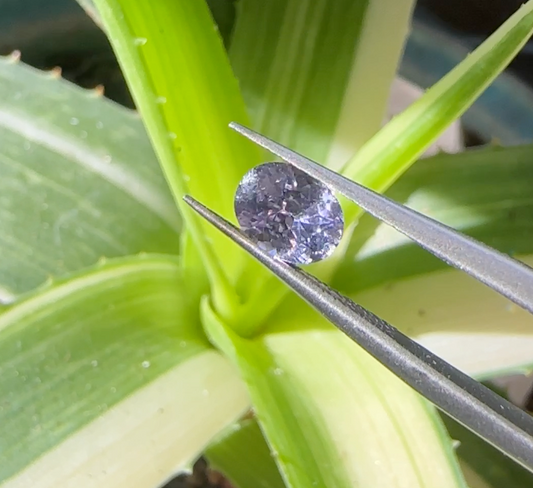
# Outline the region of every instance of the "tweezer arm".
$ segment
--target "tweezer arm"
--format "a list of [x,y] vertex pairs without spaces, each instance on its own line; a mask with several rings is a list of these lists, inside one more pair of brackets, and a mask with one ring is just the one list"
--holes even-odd
[[419,392],[443,411],[533,472],[533,418],[482,385],[433,354],[372,313],[343,296],[301,270],[281,261],[271,258],[234,226],[187,195],[184,200],[197,212],[257,259],[330,321],[409,385]]
[[533,269],[457,231],[354,182],[295,152],[247,128],[232,122],[230,127],[281,158],[339,192],[378,219],[393,227],[448,264],[464,271],[533,314]]

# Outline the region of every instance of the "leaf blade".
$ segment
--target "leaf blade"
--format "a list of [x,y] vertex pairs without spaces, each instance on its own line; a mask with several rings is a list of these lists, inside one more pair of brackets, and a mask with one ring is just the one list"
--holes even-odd
[[[114,407],[83,428],[54,449],[46,453],[25,469],[0,486],[8,488],[17,488],[37,485],[43,488],[52,488],[58,486],[81,486],[93,488],[143,488],[147,486],[160,486],[188,463],[192,462],[214,435],[237,419],[248,406],[248,397],[240,379],[229,362],[213,350],[206,350],[176,366]],[[179,395],[175,390],[176,385],[180,385]]]
[[[355,294],[351,298],[417,340],[433,352],[470,375],[482,379],[499,374],[529,372],[533,365],[533,318],[525,311],[463,273],[452,270],[434,272],[404,280],[394,284],[381,286]],[[532,256],[523,260],[530,266],[533,261]],[[482,351],[491,351],[483,355]]]
[[[389,197],[430,217],[477,239],[505,253],[524,255],[533,253],[532,239],[533,233],[533,209],[530,188],[533,183],[533,169],[530,163],[533,153],[533,146],[503,147],[486,147],[478,149],[471,149],[459,154],[442,154],[421,160],[407,171],[386,193]],[[368,215],[363,215],[360,220],[344,257],[333,279],[333,286],[347,293],[352,293],[409,277],[446,268],[445,264],[413,243],[402,235]]]
[[[238,5],[238,14],[230,48],[230,59],[241,84],[251,115],[254,129],[283,144],[316,160],[325,161],[332,145],[345,137],[339,134],[339,126],[352,125],[350,146],[355,150],[380,128],[385,112],[390,89],[408,27],[413,2],[406,0],[399,1],[379,0],[352,2],[345,0],[332,5],[323,0],[313,2],[285,1],[257,2],[253,0],[245,0]],[[343,119],[356,109],[362,120],[350,122]],[[375,57],[385,60],[377,70],[374,61]],[[368,85],[372,86],[372,93],[365,93]]]
[[[291,297],[272,319],[270,328],[264,336],[247,341],[236,336],[203,304],[203,314],[211,339],[237,363],[248,386],[255,411],[287,486],[430,486],[427,480],[448,487],[465,486],[452,452],[451,444],[435,415],[416,394],[347,338],[328,324],[313,311]],[[299,324],[293,320],[297,309]],[[394,408],[386,399],[394,399]],[[423,473],[431,464],[431,471]]]
[[0,287],[10,299],[39,285],[51,275],[59,276],[92,265],[101,257],[115,257],[142,252],[177,253],[179,248],[180,219],[140,122],[135,114],[103,98],[96,92],[85,91],[59,79],[58,75],[39,72],[8,57],[0,59],[0,170],[3,176],[0,182],[0,251],[5,258],[0,263]]
[[[499,373],[530,370],[533,363],[532,349],[533,331],[531,317],[488,288],[458,271],[447,269],[443,263],[390,228],[365,215],[361,219],[346,256],[333,281],[333,286],[379,315],[404,332],[419,339],[425,346],[466,372],[481,379]],[[531,264],[533,208],[530,189],[533,182],[531,162],[532,146],[510,148],[488,147],[454,155],[442,154],[419,162],[391,187],[387,195],[507,253],[518,253],[518,258]],[[472,351],[491,351],[491,355],[471,353]]]
[[6,480],[29,463],[99,417],[104,412],[137,390],[176,366],[209,348],[200,330],[194,298],[177,291],[186,289],[176,257],[148,256],[118,259],[31,294],[5,310],[0,316],[0,346],[2,359],[0,381],[3,402],[0,414],[2,421],[0,479]]
[[[529,38],[533,30],[533,3],[528,2],[513,15],[486,41],[465,60],[429,90],[414,104],[391,122],[349,161],[343,171],[346,176],[378,191],[383,191],[403,173],[414,161],[440,134],[451,122],[461,115],[483,90],[507,65]],[[352,209],[350,216],[350,220],[360,213]]]
[[[215,30],[206,4],[202,1],[161,1],[154,5],[123,0],[95,0],[97,6],[137,105],[142,115],[176,202],[203,257],[215,287],[229,293],[224,272],[232,279],[241,266],[244,255],[208,227],[201,224],[182,203],[183,194],[190,193],[228,218],[233,219],[233,192],[243,173],[258,162],[258,152],[256,148],[229,131],[227,126],[231,120],[246,121],[245,109],[219,37]],[[202,235],[207,234],[214,244],[211,249]]]
[[[249,109],[254,129],[279,142],[316,160],[339,166],[342,158],[350,156],[381,126],[392,82],[408,28],[413,1],[409,0],[367,0],[361,1],[341,0],[332,4],[326,0],[313,1],[283,0],[264,2],[244,0],[238,4],[238,13],[230,48],[230,58]],[[238,289],[259,323],[274,309],[286,292],[282,285],[255,263],[249,263],[238,283]],[[242,314],[250,329],[249,313],[245,310]],[[385,61],[376,69],[374,61],[377,57]],[[365,93],[367,86],[372,86],[371,93]],[[353,112],[359,117],[354,121]]]

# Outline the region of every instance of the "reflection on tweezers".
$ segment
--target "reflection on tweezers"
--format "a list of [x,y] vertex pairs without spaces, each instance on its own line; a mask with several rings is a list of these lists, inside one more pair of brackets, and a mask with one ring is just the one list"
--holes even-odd
[[533,314],[533,270],[524,264],[438,222],[344,177],[305,157],[237,123],[231,123],[230,127],[264,148],[340,193],[378,219],[389,225],[405,235],[446,263],[467,273]]
[[435,355],[369,311],[340,294],[302,270],[270,256],[233,225],[189,196],[184,196],[185,201],[197,212],[272,271],[275,275],[342,331],[404,381],[443,411],[528,469],[533,472],[533,418],[492,391]]

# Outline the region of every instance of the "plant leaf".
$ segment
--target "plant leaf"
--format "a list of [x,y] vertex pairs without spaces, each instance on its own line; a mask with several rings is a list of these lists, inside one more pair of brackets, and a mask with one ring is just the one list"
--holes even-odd
[[[305,1],[295,0],[278,0],[266,2],[243,0],[238,5],[238,13],[230,49],[230,58],[249,108],[254,128],[279,142],[320,161],[326,160],[334,141],[346,144],[346,127],[350,125],[348,156],[379,129],[385,114],[390,88],[402,50],[414,1],[408,0],[364,0],[360,1],[342,0],[331,4],[326,0]],[[378,67],[375,62],[376,57],[382,61]]]
[[[38,479],[41,486],[61,486],[57,481],[83,475],[77,470],[95,470],[104,458],[109,466],[123,463],[129,439],[135,438],[141,445],[131,446],[131,456],[146,452],[146,442],[151,442],[150,425],[161,431],[161,422],[173,424],[173,433],[200,410],[215,418],[206,420],[208,427],[199,429],[197,441],[191,432],[186,437],[192,445],[181,447],[181,457],[172,460],[171,469],[193,457],[217,430],[235,419],[247,404],[247,398],[234,373],[211,351],[199,328],[196,305],[188,296],[176,258],[149,255],[119,259],[80,273],[29,295],[8,308],[0,316],[0,480],[5,481],[16,474],[11,486],[16,486],[16,479]],[[173,395],[161,395],[162,385],[181,384],[190,397],[190,402],[175,390]],[[174,412],[180,408],[184,418],[170,421],[167,414],[157,421],[159,405]],[[211,379],[229,382],[228,397]],[[27,473],[21,470],[43,455],[38,468],[32,465]],[[167,438],[163,441],[176,451],[176,440]],[[172,473],[156,471],[145,475],[164,477]],[[220,367],[222,372],[211,371],[210,367]],[[214,387],[214,398],[209,398],[210,391]],[[169,458],[164,461],[169,470]]]
[[212,350],[205,350],[184,361],[133,394],[70,437],[0,486],[4,488],[19,488],[23,486],[38,486],[42,488],[54,488],[58,486],[81,486],[91,488],[142,488],[160,486],[177,472],[195,459],[213,436],[239,417],[248,406],[248,398],[244,387],[233,366],[219,354]]
[[[504,146],[531,143],[533,128],[533,92],[528,83],[515,75],[510,71],[504,71],[484,92],[476,101],[461,117],[461,124],[467,131],[475,134],[485,141],[497,140]],[[415,17],[410,35],[407,41],[399,72],[400,76],[425,90],[435,83],[468,55],[470,51],[463,41],[458,39],[456,32],[447,29],[445,25],[423,18],[418,21]]]
[[238,488],[286,488],[272,456],[270,450],[255,419],[249,418],[236,423],[213,441],[204,453],[212,468],[222,473],[231,481],[232,485]]
[[[530,315],[480,283],[456,270],[450,270],[439,260],[409,241],[400,234],[365,214],[361,219],[343,263],[333,281],[333,286],[385,319],[409,335],[416,337],[436,353],[470,374],[482,377],[502,372],[529,369],[533,364],[533,322]],[[420,161],[389,189],[387,195],[505,252],[524,256],[533,254],[533,202],[530,189],[533,183],[532,146],[510,148],[485,148],[454,155],[440,155]]]
[[[339,0],[333,4],[327,0],[272,0],[267,2],[244,0],[238,3],[238,13],[230,48],[230,57],[250,112],[254,129],[319,161],[338,166],[379,129],[385,114],[390,88],[402,50],[413,4],[413,0]],[[239,291],[244,300],[249,300],[248,307],[242,314],[247,329],[254,330],[275,307],[286,293],[286,288],[256,263],[251,262],[239,282]],[[375,58],[382,60],[376,67]]]
[[[431,273],[389,284],[355,294],[350,297],[407,334],[416,338],[435,353],[469,374],[482,379],[498,374],[517,372],[526,372],[533,367],[533,317],[527,312],[469,276],[456,270]],[[529,266],[533,265],[533,256],[523,259]]]
[[[241,488],[256,487],[259,483],[262,488],[281,488],[285,486],[257,422],[254,418],[248,418],[233,425],[218,436],[203,454],[209,461],[210,467],[221,473],[231,481],[232,485]],[[450,418],[440,413],[450,434],[459,444],[456,451],[469,488],[520,488],[533,484],[532,474]],[[490,480],[490,484],[485,483]]]
[[235,360],[248,387],[255,411],[287,486],[346,487],[359,486],[408,487],[465,487],[452,451],[451,443],[433,409],[418,395],[303,303],[292,296],[272,318],[271,327],[264,336],[251,340],[239,338],[214,315],[205,300],[202,309],[204,323],[212,341]]
[[[533,183],[533,145],[508,148],[490,147],[469,150],[463,153],[452,155],[443,154],[422,160],[412,167],[386,193],[389,197],[506,253],[524,255],[533,253],[533,201],[531,190]],[[446,268],[445,264],[398,232],[366,214],[360,220],[344,259],[337,269],[333,282],[334,287],[345,293],[352,293],[405,278]]]
[[[533,1],[524,5],[512,16],[489,38],[468,57],[435,85],[421,98],[393,120],[364,146],[347,164],[343,172],[348,177],[380,192],[386,190],[446,128],[453,120],[457,119],[508,64],[533,33]],[[350,221],[361,212],[352,206],[346,221]]]
[[[128,0],[94,0],[97,6],[120,64],[153,143],[173,194],[215,285],[215,290],[224,289],[226,294],[230,294],[220,265],[233,280],[246,256],[210,226],[195,219],[180,199],[187,192],[227,218],[233,219],[233,194],[242,175],[259,161],[259,151],[254,145],[233,133],[227,126],[231,120],[246,122],[245,108],[226,56],[222,42],[214,26],[205,1],[161,0],[157,2],[132,2]],[[212,240],[214,257],[204,238],[204,232]]]
[[0,58],[0,210],[0,302],[12,301],[16,295],[34,288],[52,275],[62,275],[93,264],[102,256],[115,257],[143,251],[173,253],[178,251],[180,220],[139,119],[135,114],[99,96],[98,92],[85,91],[58,78],[58,73],[45,74],[16,62],[16,57]]
[[[225,42],[226,42],[230,35],[233,26],[234,18],[234,6],[231,1],[207,0],[208,4],[222,36]],[[88,16],[94,21],[96,25],[102,29],[104,28],[93,0],[76,0],[80,6],[84,9]]]

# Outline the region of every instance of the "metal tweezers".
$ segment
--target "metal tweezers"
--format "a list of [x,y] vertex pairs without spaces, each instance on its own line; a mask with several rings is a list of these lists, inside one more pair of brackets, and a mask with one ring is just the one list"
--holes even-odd
[[[420,345],[369,311],[340,294],[301,269],[269,256],[236,227],[189,196],[184,200],[197,212],[259,261],[337,327],[400,378],[444,412],[529,470],[533,472],[533,417],[520,409]],[[477,241],[342,176],[239,124],[231,123],[230,127],[254,142],[343,195],[380,220],[393,227],[448,264],[464,271],[533,314],[533,269]]]

